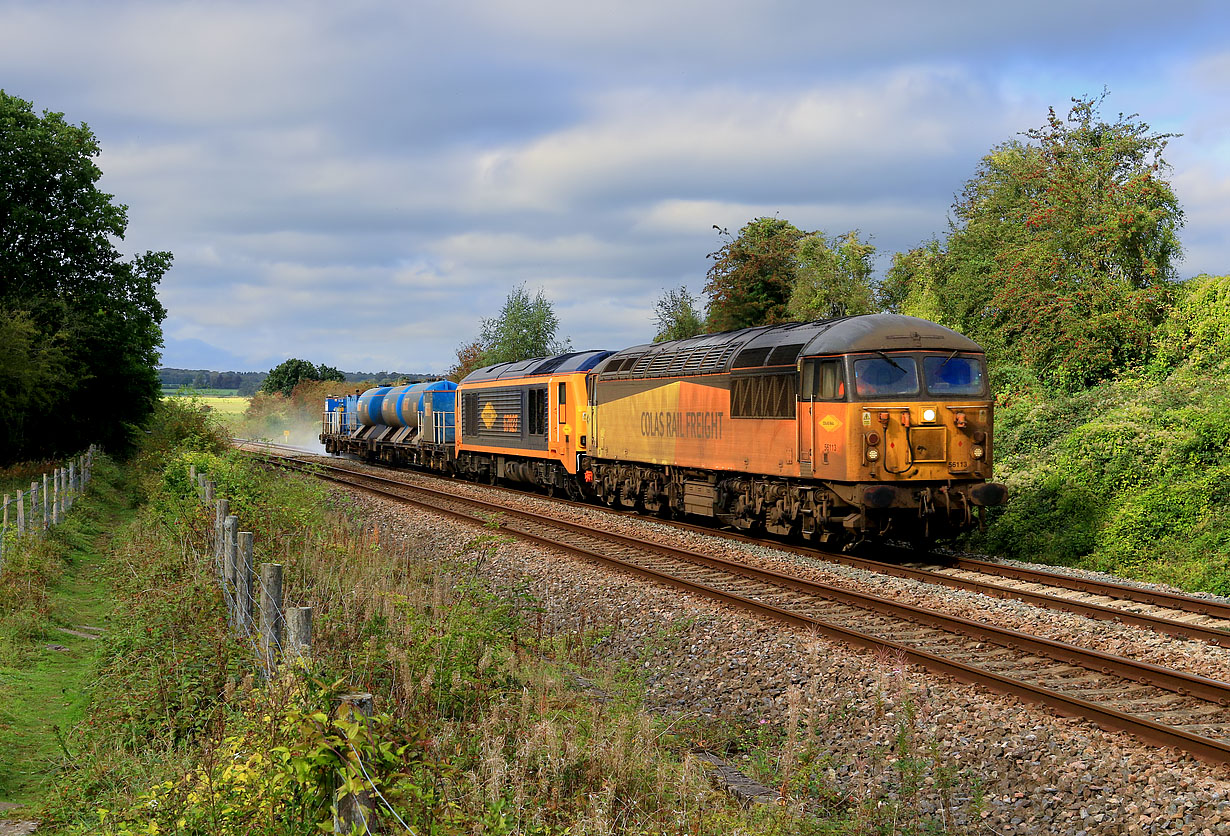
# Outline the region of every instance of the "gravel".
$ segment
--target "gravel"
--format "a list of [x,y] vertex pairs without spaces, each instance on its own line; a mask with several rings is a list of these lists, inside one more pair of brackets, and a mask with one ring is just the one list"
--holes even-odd
[[[1230,834],[1230,768],[1202,763],[1183,753],[1142,744],[1128,735],[1057,716],[1046,709],[907,666],[888,655],[859,651],[701,599],[518,542],[503,546],[483,571],[497,581],[526,580],[545,606],[547,626],[557,632],[605,627],[611,632],[594,650],[605,659],[634,664],[645,673],[647,705],[670,714],[785,725],[793,710],[812,739],[831,753],[824,777],[848,798],[894,798],[961,833],[1044,834]],[[889,577],[707,535],[684,532],[646,520],[612,516],[598,508],[566,508],[537,496],[509,494],[508,506],[552,507],[565,518],[644,537],[705,545],[715,553],[958,615],[1230,681],[1230,654],[1224,649],[1124,625]],[[374,520],[408,530],[429,529],[443,551],[457,553],[479,529],[359,492],[350,492]],[[920,760],[920,789],[903,795],[900,777],[909,760],[899,762],[893,744],[904,736],[909,757]],[[452,492],[491,495],[488,488],[450,481]],[[430,478],[402,471],[407,482]]]

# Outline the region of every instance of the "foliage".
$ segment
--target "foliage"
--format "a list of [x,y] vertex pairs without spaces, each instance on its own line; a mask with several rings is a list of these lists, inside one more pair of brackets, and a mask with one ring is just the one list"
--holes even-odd
[[703,332],[704,324],[700,313],[695,306],[696,300],[686,288],[682,286],[675,289],[665,290],[655,305],[655,318],[657,325],[657,332],[653,338],[654,342],[684,339],[695,336]]
[[482,347],[483,357],[482,365],[490,365],[558,354],[571,350],[571,342],[567,339],[560,341],[557,336],[559,322],[551,302],[547,300],[541,287],[532,298],[521,283],[509,293],[497,317],[483,319],[478,342]]
[[165,311],[156,296],[156,286],[172,263],[170,252],[151,252],[123,261],[113,242],[123,238],[127,223],[127,208],[96,187],[102,173],[92,159],[101,153],[97,139],[86,125],[74,126],[57,113],[35,114],[30,103],[0,91],[0,290],[0,331],[14,348],[16,362],[0,367],[0,390],[15,397],[5,402],[8,418],[0,427],[0,464],[36,456],[71,453],[97,441],[116,454],[131,449],[134,429],[152,413],[159,391],[156,368]]
[[339,383],[332,381],[304,380],[296,385],[289,396],[259,392],[251,398],[240,420],[234,424],[236,434],[243,437],[272,439],[279,442],[285,440],[297,445],[313,445],[318,443],[325,398],[345,392],[370,388],[375,382],[363,382],[356,385]]
[[473,371],[484,365],[484,349],[482,343],[477,339],[459,346],[456,350],[456,361],[444,375],[447,379],[458,383]]
[[1125,379],[1068,395],[1045,389],[1024,392],[996,415],[996,474],[1010,487],[1010,502],[992,516],[986,532],[971,539],[973,548],[1020,559],[1094,568],[1126,576],[1226,594],[1230,587],[1230,403],[1226,380],[1230,375],[1230,362],[1211,370],[1188,364],[1161,380]]
[[818,232],[809,234],[798,241],[796,255],[798,264],[796,280],[788,302],[788,311],[791,319],[803,321],[869,314],[877,309],[872,283],[872,261],[875,247],[859,240],[857,230],[830,239]]
[[1203,275],[1177,285],[1175,289],[1175,300],[1167,320],[1153,334],[1155,368],[1167,371],[1176,368],[1185,363],[1197,369],[1211,369],[1230,356],[1230,276],[1216,277]]
[[291,358],[271,369],[259,391],[268,394],[279,393],[288,398],[298,384],[305,381],[320,381],[345,382],[345,376],[335,368],[323,364],[318,367],[307,361],[296,358]]
[[1147,359],[1151,332],[1165,316],[1176,262],[1182,254],[1176,233],[1184,218],[1171,187],[1161,175],[1167,167],[1162,155],[1171,135],[1153,133],[1138,117],[1120,114],[1114,122],[1104,122],[1098,110],[1104,97],[1075,99],[1065,120],[1051,111],[1044,126],[1025,132],[1026,142],[1010,140],[987,154],[952,209],[957,221],[943,246],[928,246],[896,258],[885,286],[889,307],[933,317],[984,344],[995,362],[1020,362],[1046,381],[1071,390],[1105,380]]
[[762,217],[751,221],[742,228],[738,236],[731,238],[725,230],[718,229],[727,239],[720,248],[709,256],[714,261],[709,270],[705,291],[709,296],[707,311],[707,331],[714,332],[788,321],[789,315],[787,308],[796,280],[797,269],[796,248],[805,233],[785,220]]
[[879,305],[886,312],[915,316],[953,327],[957,323],[943,297],[943,283],[946,275],[945,254],[938,240],[932,240],[926,244],[903,253],[894,253],[890,267],[877,289]]

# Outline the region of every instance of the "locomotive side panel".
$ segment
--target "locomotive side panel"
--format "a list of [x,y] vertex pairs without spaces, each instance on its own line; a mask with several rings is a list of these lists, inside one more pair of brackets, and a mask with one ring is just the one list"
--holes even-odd
[[596,386],[595,424],[598,442],[593,454],[600,459],[699,469],[787,474],[798,471],[794,453],[796,431],[794,420],[733,417],[729,375],[715,375],[678,380],[599,381]]

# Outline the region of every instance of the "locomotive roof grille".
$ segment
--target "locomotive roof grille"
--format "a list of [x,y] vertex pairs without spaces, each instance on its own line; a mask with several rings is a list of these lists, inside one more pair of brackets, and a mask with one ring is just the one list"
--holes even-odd
[[770,366],[774,366],[795,365],[801,352],[804,347],[804,343],[796,343],[779,346],[772,350],[765,365]]
[[488,366],[478,369],[466,376],[462,382],[466,383],[559,373],[568,373],[592,370],[614,353],[606,350],[590,350],[592,351],[572,352],[545,358],[537,358]]
[[980,346],[958,333],[930,321],[896,314],[875,314],[862,316],[750,328],[662,343],[635,346],[617,353],[598,368],[603,378],[675,377],[727,372],[733,369],[779,368],[793,366],[804,356],[822,356],[860,352],[908,349],[982,351]]

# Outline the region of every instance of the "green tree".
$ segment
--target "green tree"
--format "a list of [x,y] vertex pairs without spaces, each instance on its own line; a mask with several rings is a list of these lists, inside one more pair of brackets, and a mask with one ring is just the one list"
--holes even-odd
[[532,298],[521,284],[510,292],[498,316],[483,320],[478,341],[483,349],[483,365],[517,361],[561,353],[571,350],[570,340],[560,341],[557,337],[559,323],[551,302],[547,300],[541,287]]
[[877,288],[878,305],[884,311],[920,317],[951,327],[958,327],[959,323],[950,315],[950,309],[941,296],[941,285],[944,275],[946,256],[938,240],[933,240],[925,245],[906,252],[894,254],[891,266]]
[[[707,329],[712,332],[789,321],[789,313],[787,307],[797,278],[796,246],[805,234],[789,222],[775,218],[760,217],[751,221],[741,229],[739,235],[726,241],[719,250],[709,256],[714,261],[709,270],[705,291],[709,296],[707,311]],[[721,235],[726,232],[716,227]]]
[[656,303],[655,319],[658,329],[653,342],[683,339],[703,333],[704,324],[700,314],[695,305],[696,300],[686,288],[682,286],[676,289],[665,290]]
[[328,382],[344,382],[346,378],[344,374],[339,370],[333,367],[322,364],[317,368],[317,380]]
[[32,104],[0,90],[0,318],[27,334],[21,342],[42,367],[56,369],[54,391],[44,392],[41,384],[5,404],[9,420],[0,462],[72,452],[97,441],[116,454],[130,450],[136,428],[151,416],[160,394],[157,366],[165,311],[156,296],[157,285],[173,261],[170,252],[148,252],[131,260],[122,259],[113,242],[122,240],[127,226],[127,208],[96,187],[102,172],[94,162],[101,149],[89,127],[69,124],[60,113],[35,114]]
[[1134,115],[1104,122],[1098,111],[1104,96],[1076,100],[1065,119],[1050,111],[1046,124],[991,150],[953,207],[955,221],[941,258],[926,258],[922,252],[894,263],[898,271],[889,284],[897,301],[941,299],[948,323],[983,343],[996,360],[1023,364],[1049,383],[1071,389],[1095,383],[1148,358],[1153,330],[1165,316],[1181,251],[1177,235],[1184,216],[1171,187],[1162,176],[1167,167],[1162,155],[1172,135],[1154,133]]
[[852,231],[831,239],[818,232],[811,233],[799,240],[796,249],[797,274],[787,308],[791,319],[803,321],[867,314],[877,310],[872,282],[872,261],[875,247],[859,240],[857,231]]
[[288,398],[298,384],[305,381],[327,381],[344,382],[345,376],[335,368],[324,365],[318,367],[308,361],[296,358],[291,358],[271,369],[259,391],[271,394],[279,393]]

